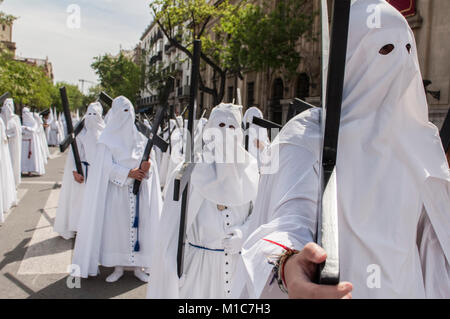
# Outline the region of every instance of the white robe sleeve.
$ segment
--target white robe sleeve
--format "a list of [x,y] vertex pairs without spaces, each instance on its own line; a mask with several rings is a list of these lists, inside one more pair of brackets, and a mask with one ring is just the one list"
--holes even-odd
[[8,139],[10,139],[16,136],[16,129],[14,128],[10,128],[12,129],[6,130],[6,135]]
[[315,156],[308,149],[284,144],[280,146],[279,169],[274,175],[263,175],[260,182],[258,195],[253,213],[250,218],[250,231],[254,230],[244,245],[242,253],[242,262],[238,270],[240,279],[235,281],[236,285],[233,289],[233,294],[240,294],[246,282],[246,291],[241,294],[253,298],[260,298],[273,270],[272,261],[285,250],[282,246],[300,250],[308,243],[314,240],[317,222],[317,202],[319,185],[318,172],[317,168],[319,164]]
[[110,172],[109,177],[109,181],[120,187],[127,185],[128,179],[128,175],[130,171],[128,168],[119,165],[114,163],[112,163],[111,171]]
[[425,210],[424,210],[418,224],[417,245],[418,246],[421,263],[423,279],[425,289],[426,297],[434,299],[439,298],[450,299],[450,265],[446,258],[443,250],[435,231]]

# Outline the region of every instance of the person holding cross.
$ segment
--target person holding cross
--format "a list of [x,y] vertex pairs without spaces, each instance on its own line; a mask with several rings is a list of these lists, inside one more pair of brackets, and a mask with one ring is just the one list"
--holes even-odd
[[[290,121],[270,147],[279,147],[279,171],[262,176],[254,213],[250,222],[253,231],[243,248],[238,283],[244,292],[240,297],[305,298],[450,298],[450,174],[437,128],[428,121],[428,108],[422,82],[413,33],[404,17],[384,0],[358,0],[352,2],[338,152],[336,169],[340,277],[340,283],[334,286],[318,285],[316,281],[318,266],[327,259],[327,252],[314,243],[317,234],[320,154],[322,138],[320,109],[307,110]],[[381,26],[375,28],[367,23],[369,6],[375,7],[380,15]]]
[[[107,124],[100,137],[96,146],[97,150],[95,159],[91,164],[82,207],[73,257],[73,264],[78,266],[80,270],[79,277],[97,276],[99,264],[105,267],[115,267],[114,272],[106,278],[106,282],[114,282],[122,277],[126,268],[133,270],[135,275],[139,280],[147,282],[149,277],[144,268],[148,268],[151,252],[151,243],[158,240],[150,231],[150,226],[158,220],[162,206],[161,192],[156,166],[152,159],[141,163],[146,145],[147,140],[137,129],[135,125],[135,114],[133,106],[127,98],[120,96],[113,100],[112,107],[109,112]],[[135,180],[141,181],[139,192],[134,196],[133,187]]]
[[177,202],[173,200],[174,180],[181,168],[181,163],[170,177],[162,214],[161,221],[153,226],[161,240],[153,243],[154,254],[152,255],[151,272],[158,276],[148,285],[148,298],[230,298],[232,284],[235,279],[235,268],[240,256],[241,247],[247,235],[247,220],[252,211],[252,203],[256,195],[259,176],[257,162],[243,147],[243,139],[241,106],[229,104],[220,104],[212,110],[210,117],[199,139],[203,139],[205,145],[203,148],[201,141],[195,143],[197,160],[191,176],[191,186],[188,198],[189,205],[187,213],[185,256],[185,271],[180,280],[177,273],[177,243],[181,201]]
[[80,213],[79,207],[83,200],[87,181],[89,177],[89,168],[95,160],[96,156],[98,140],[105,126],[102,116],[103,109],[100,103],[96,102],[89,105],[85,117],[85,121],[84,128],[76,138],[80,158],[83,168],[84,176],[77,173],[75,165],[72,151],[69,152],[64,171],[63,179],[54,226],[54,231],[58,233],[65,239],[73,238],[78,229],[78,225]]

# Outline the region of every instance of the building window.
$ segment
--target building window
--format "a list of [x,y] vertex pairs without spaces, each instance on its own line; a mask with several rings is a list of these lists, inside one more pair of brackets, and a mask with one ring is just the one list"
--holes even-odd
[[247,107],[251,107],[254,106],[255,102],[254,97],[254,82],[248,82],[247,85]]
[[228,103],[232,103],[233,102],[234,92],[234,88],[233,86],[229,86],[228,89],[227,93],[228,91],[227,97]]
[[305,73],[303,73],[298,76],[296,88],[296,97],[301,98],[299,99],[304,99],[307,97],[309,97],[309,89],[310,85],[309,76]]

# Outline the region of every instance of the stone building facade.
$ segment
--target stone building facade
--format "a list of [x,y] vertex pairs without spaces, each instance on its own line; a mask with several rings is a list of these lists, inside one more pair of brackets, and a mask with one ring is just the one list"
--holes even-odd
[[[170,73],[175,77],[174,89],[169,96],[169,105],[174,107],[174,110],[179,112],[188,102],[188,98],[190,89],[190,72],[191,62],[185,54],[170,44],[167,38],[156,23],[152,23],[147,28],[141,38],[138,48],[141,52],[141,60],[144,66],[147,70],[154,67],[156,70]],[[137,104],[139,108],[151,108],[158,104],[158,93],[148,84],[141,90],[140,99]]]
[[[289,75],[288,72],[279,71],[266,73],[260,72],[243,72],[243,79],[236,78],[235,76],[230,76],[226,79],[224,102],[231,102],[236,99],[236,87],[240,89],[244,110],[255,105],[263,111],[265,117],[277,123],[284,124],[286,121],[289,105],[296,96],[316,105],[320,105],[321,85],[321,49],[320,40],[314,41],[308,40],[306,36],[298,40],[297,48],[302,58],[298,67],[293,76]],[[321,29],[321,21],[320,14],[313,14],[320,12],[320,0],[313,0],[305,6],[305,10],[314,16],[314,20],[311,31],[313,38],[320,39]],[[213,107],[213,98],[209,94],[200,93],[200,105],[209,108]],[[208,67],[201,70],[207,86],[212,87],[212,68]]]
[[[279,123],[284,124],[286,120],[289,104],[296,96],[316,105],[320,105],[321,86],[321,46],[320,41],[310,41],[306,37],[299,39],[297,47],[302,57],[294,76],[289,76],[287,72],[279,71],[272,74],[264,74],[260,72],[247,72],[243,74],[243,80],[230,75],[226,80],[224,102],[231,102],[236,99],[236,88],[240,89],[243,104],[245,109],[252,106],[258,106],[263,112],[266,118]],[[450,0],[386,0],[404,14],[414,32],[416,39],[422,75],[427,84],[426,90],[429,107],[430,120],[440,127],[450,106],[449,96],[450,86],[450,20],[448,16],[450,12]],[[190,82],[189,77],[190,73],[189,60],[176,49],[167,48],[168,42],[160,32],[156,24],[151,24],[141,39],[141,46],[147,54],[147,59],[154,59],[156,63],[160,63],[166,67],[175,64],[180,71],[177,76],[176,91],[172,96],[171,104],[179,109],[186,100]],[[212,109],[213,97],[208,94],[199,92],[199,103],[200,109]],[[212,87],[213,72],[211,67],[202,65],[201,73],[206,85]],[[316,13],[311,32],[314,38],[320,39],[321,29],[321,20],[320,15]],[[311,0],[311,4],[304,9],[309,10],[311,14],[320,12],[320,0]],[[147,91],[142,93],[142,98],[146,101],[153,101],[154,92]]]
[[12,23],[10,24],[0,24],[0,43],[7,49],[12,52],[13,55],[15,55],[16,48],[16,44],[12,41]]
[[41,67],[48,78],[52,80],[54,79],[53,68],[52,64],[47,57],[45,59],[20,57],[15,55],[16,47],[16,43],[12,42],[12,38],[13,22],[9,25],[0,25],[0,42],[8,48],[12,52],[15,60],[34,66]]

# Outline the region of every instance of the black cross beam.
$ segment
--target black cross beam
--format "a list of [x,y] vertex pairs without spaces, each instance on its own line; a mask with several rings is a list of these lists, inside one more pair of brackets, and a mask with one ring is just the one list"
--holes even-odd
[[74,129],[73,135],[68,135],[60,144],[60,152],[62,153],[70,146],[73,141],[74,137],[76,138],[83,129],[84,128],[85,120],[83,119],[77,123]]
[[76,140],[72,123],[72,120],[70,112],[69,103],[67,96],[66,88],[61,86],[60,90],[60,94],[65,117],[68,134],[68,135],[72,137],[70,144],[72,146],[72,150],[75,162],[76,169],[78,174],[84,176],[83,172],[80,158],[77,145]]
[[[327,260],[319,266],[317,283],[327,285],[338,285],[340,278],[339,255],[339,244],[337,200],[336,161],[341,115],[348,37],[351,0],[333,0],[333,14],[331,32],[331,38],[328,34],[328,11],[327,0],[322,0],[322,12],[323,68],[322,85],[327,88],[322,97],[323,108],[321,121],[324,136],[320,170],[320,180],[321,190],[318,208],[318,218],[317,243],[327,252]],[[328,71],[326,72],[325,64],[329,47]],[[329,45],[325,42],[330,39]]]
[[[257,117],[253,117],[252,122],[254,124],[263,128],[264,128],[268,129],[269,133],[270,141],[275,136],[272,136],[272,130],[276,130],[275,134],[276,133],[279,132],[282,128],[283,126],[277,123],[264,119]],[[246,131],[246,148],[248,151],[248,142],[249,130],[248,132],[249,126],[247,122]]]
[[297,115],[307,110],[315,107],[315,106],[304,101],[298,98],[294,98],[294,100],[290,103],[287,116],[287,121],[285,122],[288,122]]
[[[297,115],[307,110],[315,107],[315,106],[304,101],[298,98],[294,98],[294,100],[290,103],[286,122],[288,122]],[[270,137],[272,140],[272,129],[281,130],[283,126],[277,123],[272,122],[268,120],[256,117],[253,116],[252,123],[263,128],[269,129]],[[249,141],[248,140],[249,137],[246,133],[245,140],[245,145],[247,151],[248,149],[248,145]],[[248,131],[250,122],[246,124],[243,128],[247,133]]]
[[167,151],[169,144],[162,138],[158,135],[156,133],[156,135],[152,132],[153,128],[151,129],[143,123],[140,121],[135,120],[135,124],[139,132],[149,139],[152,139],[155,146],[157,147],[164,153]]
[[5,93],[4,94],[0,96],[0,106],[3,106],[4,101],[12,96],[11,95],[9,92],[7,92]]
[[188,206],[189,185],[192,172],[195,166],[194,159],[194,126],[195,114],[197,106],[197,97],[199,82],[199,75],[201,48],[201,40],[195,40],[193,53],[191,75],[190,98],[188,108],[189,112],[188,123],[188,138],[186,139],[185,156],[185,161],[174,182],[174,201],[179,201],[181,195],[182,200],[181,205],[177,258],[177,274],[180,279],[182,275],[184,266],[184,252],[186,233],[186,225]]
[[[164,112],[163,107],[159,107],[152,124],[151,134],[148,138],[148,140],[142,159],[141,164],[148,161],[150,156],[151,151],[153,147],[153,145],[157,145],[156,144],[155,142],[158,136],[157,133],[160,126],[162,125],[164,117]],[[135,180],[133,187],[133,192],[136,196],[137,195],[139,191],[141,183],[141,181],[137,180]],[[164,142],[161,138],[160,140],[164,143],[165,143],[165,150],[167,150],[168,144]],[[149,128],[143,124],[142,125],[147,129]],[[164,152],[163,148],[161,150]]]
[[450,110],[449,110],[441,130],[440,133],[440,135],[444,149],[445,153],[448,153],[450,150]]

